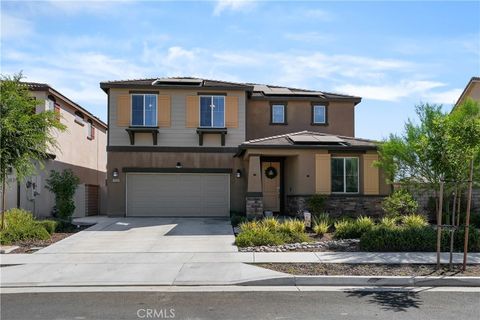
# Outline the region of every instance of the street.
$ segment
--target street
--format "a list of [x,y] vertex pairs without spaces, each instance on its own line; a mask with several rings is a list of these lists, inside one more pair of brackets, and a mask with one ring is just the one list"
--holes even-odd
[[222,320],[231,319],[373,319],[472,319],[477,318],[480,307],[480,292],[464,291],[446,292],[425,290],[409,291],[363,290],[359,289],[343,291],[275,291],[229,292],[91,292],[69,293],[60,292],[46,293],[14,293],[1,295],[1,320],[49,319],[106,319],[215,319]]

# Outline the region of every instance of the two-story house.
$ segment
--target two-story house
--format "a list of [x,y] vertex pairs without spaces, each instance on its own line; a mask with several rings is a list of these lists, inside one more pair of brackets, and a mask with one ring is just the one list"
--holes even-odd
[[23,84],[28,87],[31,96],[39,102],[36,109],[37,113],[47,110],[52,110],[56,112],[61,123],[66,126],[66,130],[62,132],[55,130],[53,134],[56,140],[57,148],[53,149],[48,159],[44,161],[43,166],[38,165],[36,174],[29,177],[24,181],[17,181],[14,173],[9,175],[6,202],[6,209],[16,207],[31,211],[35,216],[49,216],[55,204],[54,194],[45,188],[46,180],[50,175],[51,170],[61,171],[65,169],[71,169],[80,180],[80,184],[75,195],[75,203],[76,209],[74,215],[78,217],[82,216],[106,213],[106,157],[107,125],[87,110],[47,84],[27,82]]
[[107,147],[108,201],[108,215],[115,216],[229,216],[230,211],[245,212],[249,215],[261,215],[265,211],[292,213],[303,208],[308,197],[315,194],[323,194],[327,199],[327,211],[339,213],[351,212],[362,213],[378,210],[379,200],[390,191],[378,169],[371,164],[378,158],[374,141],[354,138],[354,111],[361,98],[351,96],[282,87],[191,78],[161,78],[151,79],[101,82],[100,86],[108,95],[108,120],[109,126]]

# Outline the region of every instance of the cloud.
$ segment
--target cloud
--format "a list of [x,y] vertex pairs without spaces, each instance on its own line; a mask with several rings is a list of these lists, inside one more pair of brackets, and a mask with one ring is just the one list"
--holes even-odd
[[325,21],[329,21],[333,20],[333,15],[329,12],[324,10],[318,9],[307,9],[303,11],[303,15],[308,18],[312,19]]
[[228,10],[233,11],[247,11],[254,7],[256,4],[254,0],[217,0],[214,9],[213,14],[217,16],[221,14],[223,12]]
[[460,88],[457,88],[453,89],[441,92],[430,92],[426,94],[426,100],[433,103],[444,104],[455,104],[463,91],[464,90]]
[[445,84],[440,82],[421,80],[404,80],[397,83],[382,85],[361,85],[349,84],[337,86],[336,85],[335,90],[341,93],[346,93],[363,97],[369,99],[375,100],[392,101],[390,102],[398,101],[402,98],[404,98],[415,95],[419,95],[421,97],[426,97],[430,94],[429,90],[445,86]]
[[29,36],[33,34],[33,30],[34,28],[32,23],[28,20],[12,16],[2,12],[1,17],[1,39],[15,39],[24,38]]

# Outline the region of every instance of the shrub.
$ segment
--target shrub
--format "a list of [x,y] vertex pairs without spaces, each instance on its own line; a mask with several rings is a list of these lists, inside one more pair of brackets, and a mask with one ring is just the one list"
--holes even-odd
[[54,233],[55,232],[58,225],[58,222],[53,220],[39,220],[41,221],[37,221],[37,223],[45,228],[46,230],[50,235]]
[[10,244],[14,242],[29,240],[45,240],[50,238],[50,235],[44,227],[36,221],[31,213],[25,210],[15,208],[5,211],[5,228],[0,233],[0,244]]
[[248,246],[273,245],[277,245],[285,243],[304,242],[311,240],[305,232],[304,233],[305,227],[303,221],[295,220],[287,220],[283,222],[280,222],[274,218],[266,218],[260,221],[255,221],[245,222],[240,224],[240,232],[236,239],[236,244],[241,247]]
[[477,228],[480,228],[480,212],[474,212],[476,213],[472,213],[470,219],[470,225],[471,225]]
[[[380,225],[363,234],[360,240],[360,246],[361,250],[369,251],[392,252],[406,251],[407,252],[431,252],[436,251],[436,230],[429,226],[425,226],[421,227],[404,225],[396,228],[387,228]],[[469,235],[469,252],[480,252],[480,235],[478,230],[474,228],[470,228]],[[454,233],[454,251],[463,251],[464,228]],[[442,234],[441,251],[449,251],[450,245],[450,236],[448,231],[444,230]]]
[[237,226],[243,222],[247,221],[247,216],[246,218],[245,214],[240,213],[236,212],[231,212],[230,217],[232,226]]
[[397,221],[398,219],[394,217],[383,217],[380,222],[379,226],[381,226],[385,228],[392,229],[397,227]]
[[312,214],[319,214],[323,211],[325,202],[325,197],[317,194],[312,196],[307,200],[307,206],[309,210],[310,210]]
[[330,225],[323,221],[315,225],[313,229],[316,234],[320,236],[322,236],[327,233],[330,226]]
[[409,215],[403,216],[401,220],[404,226],[414,228],[421,228],[429,225],[428,224],[427,219],[422,215],[416,214],[413,214]]
[[321,223],[324,223],[328,225],[331,225],[332,223],[333,222],[328,213],[322,213],[318,215],[314,215],[312,218],[312,221],[314,226]]
[[435,251],[436,236],[436,232],[432,227],[413,228],[409,227],[387,228],[380,226],[378,226],[363,234],[360,240],[360,249],[367,251],[376,251],[387,252],[408,251],[412,252],[419,251]]
[[401,189],[396,191],[386,198],[382,203],[382,209],[390,216],[398,216],[411,214],[415,213],[418,208],[418,204],[412,196],[407,190]]
[[368,231],[373,228],[374,224],[373,220],[371,218],[362,216],[354,220],[343,220],[339,221],[334,224],[335,228],[335,238],[341,239],[345,239],[360,238],[362,234]]
[[75,206],[73,198],[75,194],[76,189],[79,183],[79,178],[74,175],[73,171],[68,169],[61,172],[61,173],[51,169],[50,177],[46,181],[47,183],[46,188],[51,191],[55,194],[55,201],[57,213],[59,219],[65,222],[70,222],[75,209]]

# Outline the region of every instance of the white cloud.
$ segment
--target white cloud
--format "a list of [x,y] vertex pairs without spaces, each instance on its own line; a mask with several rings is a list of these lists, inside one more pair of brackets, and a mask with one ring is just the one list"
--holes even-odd
[[308,9],[304,11],[304,15],[305,17],[317,20],[327,21],[331,21],[333,19],[333,15],[329,12],[324,10],[318,9]]
[[81,0],[83,1],[75,0],[50,0],[47,1],[50,8],[49,10],[53,10],[60,11],[66,14],[74,14],[87,12],[97,14],[103,14],[110,10],[112,7],[116,7],[124,5],[131,1],[125,0],[109,0],[111,1],[103,0]]
[[453,89],[441,92],[430,92],[425,95],[425,100],[433,103],[444,104],[455,104],[463,91],[464,90],[460,88],[457,88]]
[[3,13],[1,15],[1,39],[13,39],[11,38],[19,39],[27,37],[33,34],[33,24],[28,20],[16,17]]
[[217,0],[214,9],[213,14],[218,16],[219,15],[223,12],[228,10],[235,11],[247,11],[254,7],[256,4],[254,0]]
[[415,95],[422,97],[427,97],[429,93],[429,90],[440,87],[445,86],[445,84],[440,82],[420,80],[404,80],[399,82],[390,84],[380,85],[361,85],[349,84],[337,86],[334,89],[341,93],[346,93],[363,97],[368,99],[377,100],[390,101],[394,102],[407,97]]

